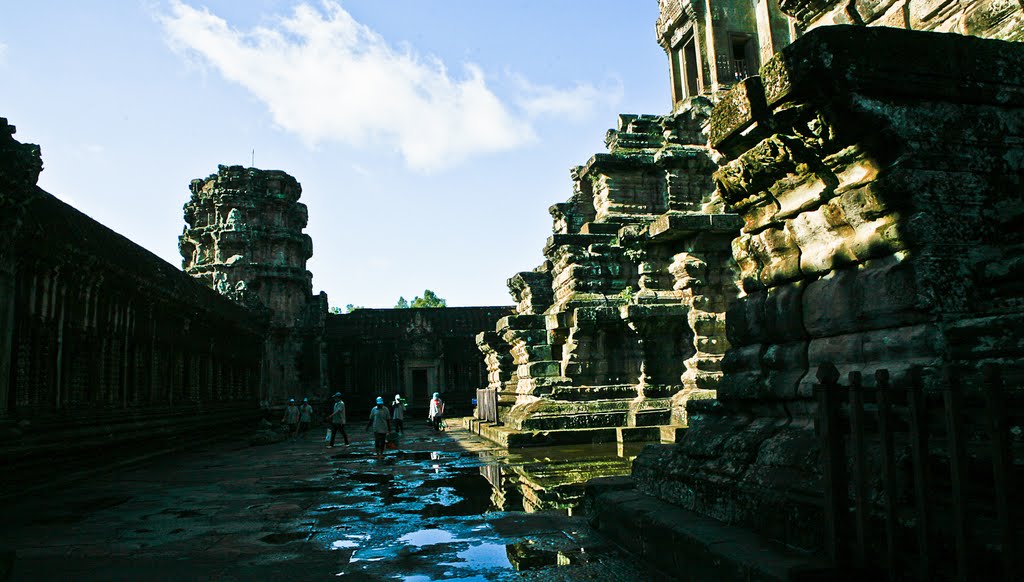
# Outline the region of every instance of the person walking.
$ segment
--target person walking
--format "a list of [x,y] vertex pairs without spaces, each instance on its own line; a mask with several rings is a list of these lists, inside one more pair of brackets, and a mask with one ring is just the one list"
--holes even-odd
[[301,406],[299,406],[299,421],[296,435],[304,435],[310,427],[313,410],[308,398],[304,398]]
[[435,431],[440,431],[443,417],[444,407],[444,402],[439,398],[439,393],[435,392],[429,404],[428,417],[433,426]]
[[405,404],[400,395],[396,394],[392,409],[392,418],[394,422],[396,432],[404,434],[404,420]]
[[295,435],[298,427],[300,412],[295,400],[296,399],[290,399],[285,409],[283,419],[282,417],[282,422],[287,424],[289,433],[293,436]]
[[339,430],[344,438],[344,443],[347,447],[349,443],[349,438],[345,429],[346,421],[346,413],[345,404],[342,399],[342,394],[339,392],[332,395],[335,401],[332,413],[327,417],[331,424],[331,434],[329,443],[327,448],[333,448],[335,443],[335,438]]
[[383,459],[387,435],[390,431],[390,415],[382,397],[377,397],[376,402],[376,406],[371,410],[367,426],[367,430],[373,429],[375,444],[375,452],[378,459]]

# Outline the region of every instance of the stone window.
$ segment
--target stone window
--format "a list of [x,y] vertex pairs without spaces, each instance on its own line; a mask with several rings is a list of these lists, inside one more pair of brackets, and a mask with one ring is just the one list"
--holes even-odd
[[731,66],[734,79],[737,83],[746,78],[757,74],[758,65],[757,50],[755,39],[752,35],[744,33],[730,33],[729,37],[731,49]]
[[676,102],[694,96],[700,93],[700,87],[698,75],[700,69],[695,42],[692,32],[683,38],[671,51],[673,80],[673,94]]

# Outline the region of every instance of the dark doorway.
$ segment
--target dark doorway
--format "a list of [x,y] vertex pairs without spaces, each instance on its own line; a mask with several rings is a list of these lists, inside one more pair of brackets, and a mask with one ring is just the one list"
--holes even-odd
[[412,372],[412,377],[413,399],[414,403],[419,404],[427,401],[429,396],[428,393],[428,369],[414,369]]

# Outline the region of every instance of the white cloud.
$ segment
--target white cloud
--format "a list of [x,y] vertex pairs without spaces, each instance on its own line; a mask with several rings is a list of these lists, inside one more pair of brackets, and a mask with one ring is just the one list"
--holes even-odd
[[622,85],[600,90],[588,84],[578,84],[569,90],[532,84],[521,76],[511,75],[516,95],[506,104],[488,86],[483,71],[473,63],[464,65],[462,75],[454,76],[440,59],[416,54],[410,48],[396,49],[376,32],[357,21],[336,2],[325,0],[322,11],[302,3],[291,14],[268,25],[241,32],[204,8],[200,10],[176,0],[171,0],[169,13],[160,18],[172,46],[219,72],[223,77],[244,87],[265,104],[278,126],[297,135],[311,146],[324,141],[336,141],[352,145],[381,144],[396,149],[412,168],[429,171],[452,166],[475,154],[507,151],[537,139],[531,123],[539,116],[556,115],[575,122],[592,114],[600,104],[617,104],[622,94]]
[[561,116],[577,121],[590,117],[602,106],[615,106],[621,101],[624,91],[621,81],[617,81],[609,86],[600,89],[590,84],[579,83],[571,89],[559,89],[548,86],[535,85],[520,75],[511,75],[521,94],[517,100],[518,104],[528,115],[535,117],[544,115]]
[[358,146],[369,140],[396,148],[412,168],[430,170],[451,166],[475,153],[504,151],[524,144],[535,138],[528,119],[507,107],[488,87],[481,69],[472,64],[466,65],[462,76],[454,77],[440,60],[393,48],[379,34],[358,22],[335,2],[325,2],[321,11],[301,3],[289,17],[281,18],[272,25],[241,32],[205,9],[196,9],[177,0],[171,0],[170,13],[160,18],[173,47],[197,56],[229,80],[243,86],[266,105],[278,126],[295,133],[311,145],[330,139]]

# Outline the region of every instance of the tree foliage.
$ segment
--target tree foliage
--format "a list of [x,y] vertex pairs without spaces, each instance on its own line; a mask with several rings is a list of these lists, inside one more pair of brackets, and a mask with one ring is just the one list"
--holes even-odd
[[417,296],[410,302],[401,296],[394,308],[430,308],[447,307],[447,301],[440,297],[432,290],[426,289],[422,297]]
[[341,307],[334,306],[329,309],[329,313],[334,314],[347,314],[359,309],[363,309],[363,306],[358,306],[351,304],[347,304],[343,310]]

